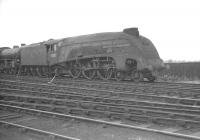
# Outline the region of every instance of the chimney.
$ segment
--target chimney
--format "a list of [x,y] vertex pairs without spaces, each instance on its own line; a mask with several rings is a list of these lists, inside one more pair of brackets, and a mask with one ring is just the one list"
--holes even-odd
[[138,28],[127,28],[123,30],[124,33],[138,37],[139,37],[139,33]]
[[14,48],[19,48],[19,46],[18,45],[14,45],[13,48],[16,49]]
[[21,43],[21,46],[25,46],[26,44],[25,43]]

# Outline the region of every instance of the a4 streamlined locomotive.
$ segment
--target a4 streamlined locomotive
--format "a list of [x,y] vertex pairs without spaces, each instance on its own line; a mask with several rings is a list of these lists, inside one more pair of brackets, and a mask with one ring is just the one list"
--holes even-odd
[[28,75],[36,75],[40,76],[45,75],[54,75],[52,74],[63,75],[70,74],[73,78],[77,78],[82,77],[89,79],[98,78],[105,80],[109,79],[114,78],[118,80],[128,79],[136,81],[141,81],[145,79],[149,81],[154,81],[156,77],[152,75],[152,72],[159,70],[164,68],[164,63],[160,58],[158,53],[155,47],[150,40],[140,35],[137,28],[130,28],[122,30],[124,31],[122,32],[100,33],[88,35],[84,35],[76,37],[65,38],[56,40],[51,39],[47,41],[32,44],[28,45],[24,45],[19,48],[8,49],[10,48],[0,48],[0,71],[3,73],[15,74]]

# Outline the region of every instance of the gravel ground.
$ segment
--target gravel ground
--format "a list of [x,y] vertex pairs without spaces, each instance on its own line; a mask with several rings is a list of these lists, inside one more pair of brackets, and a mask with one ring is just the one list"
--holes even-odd
[[[39,117],[35,116],[23,115],[23,117],[21,117],[5,120],[7,121],[34,128],[52,132],[72,137],[79,138],[82,140],[182,140],[184,139],[167,136],[166,136],[159,134],[131,129],[123,128],[101,124],[97,124],[89,122],[84,122],[71,119],[67,120],[60,120],[62,119]],[[0,126],[0,140],[39,140],[44,138],[35,134],[31,134],[30,132],[26,132],[21,133],[21,132],[16,130],[13,128],[1,128]],[[3,114],[2,111],[0,114]],[[14,115],[18,115],[20,114],[16,114]]]
[[0,140],[44,140],[45,138],[44,136],[40,136],[36,134],[30,133],[22,133],[18,131],[17,130],[12,128],[7,128],[9,129],[3,128],[1,126],[0,131]]
[[200,84],[200,81],[178,81],[178,83],[183,83],[196,84]]

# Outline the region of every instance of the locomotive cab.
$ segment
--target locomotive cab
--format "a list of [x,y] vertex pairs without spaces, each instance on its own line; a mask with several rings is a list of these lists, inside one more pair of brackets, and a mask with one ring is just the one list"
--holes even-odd
[[48,65],[52,65],[56,63],[56,52],[57,48],[56,44],[52,44],[50,45],[46,45],[47,55],[47,61]]
[[56,64],[57,62],[57,56],[58,42],[52,39],[51,39],[46,42],[45,43],[47,55],[47,64],[51,66],[52,65]]

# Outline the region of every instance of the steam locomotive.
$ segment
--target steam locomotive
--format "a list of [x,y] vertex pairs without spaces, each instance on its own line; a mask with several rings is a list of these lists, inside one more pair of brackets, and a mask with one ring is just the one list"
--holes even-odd
[[113,79],[122,80],[127,79],[137,81],[142,81],[145,79],[149,81],[154,81],[155,77],[152,72],[160,70],[165,67],[163,62],[160,58],[158,53],[156,49],[150,40],[140,35],[139,34],[138,28],[130,28],[122,30],[124,32],[118,32],[100,33],[60,39],[51,39],[47,41],[32,44],[28,45],[23,45],[19,48],[20,47],[14,47],[13,49],[7,48],[0,48],[0,69],[1,73],[17,74],[26,75],[40,76],[57,75],[69,75],[74,78],[84,77],[91,80],[97,78],[104,80]]

